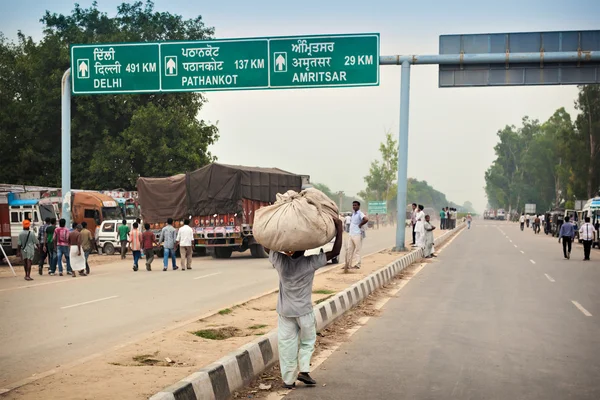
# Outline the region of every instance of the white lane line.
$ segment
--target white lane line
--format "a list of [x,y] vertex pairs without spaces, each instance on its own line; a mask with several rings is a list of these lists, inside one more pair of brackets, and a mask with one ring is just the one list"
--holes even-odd
[[581,304],[576,301],[572,300],[572,303],[586,316],[591,317],[592,315],[591,313],[584,308]]
[[519,251],[523,254],[524,254],[526,253],[522,250]]
[[552,277],[547,274],[544,274],[550,282],[555,282],[555,281]]
[[512,243],[512,240],[509,239],[509,242]]
[[535,261],[530,259],[530,261],[532,264],[536,264],[536,262]]
[[518,247],[515,243],[514,247],[517,248]]
[[[67,282],[75,282],[82,281],[79,279],[72,280],[67,274],[65,278],[60,277],[56,280],[48,282],[19,286],[11,288],[0,289],[0,292],[10,291],[15,290],[31,288]],[[97,273],[89,276],[92,277],[110,274],[109,272]],[[83,281],[89,280],[87,278]]]
[[89,301],[85,302],[79,303],[72,305],[61,307],[61,309],[67,309],[84,305],[98,302],[115,298],[120,297],[117,295],[113,296],[112,296],[94,300]]
[[193,278],[193,280],[201,279],[221,274],[222,273],[213,273],[211,274],[200,276]]

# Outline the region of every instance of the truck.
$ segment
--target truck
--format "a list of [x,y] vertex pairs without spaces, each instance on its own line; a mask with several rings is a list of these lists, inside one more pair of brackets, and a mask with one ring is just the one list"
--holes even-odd
[[103,193],[92,191],[83,191],[75,190],[71,192],[71,221],[80,223],[84,221],[86,222],[90,231],[94,233],[96,228],[105,220],[118,220],[123,219],[123,215],[121,209],[113,198]]
[[194,245],[196,253],[203,254],[209,253],[215,258],[229,258],[234,251],[243,252],[249,249],[254,258],[265,258],[267,254],[262,246],[254,239],[252,229],[255,212],[260,208],[271,204],[275,201],[277,193],[284,193],[289,190],[300,191],[303,184],[303,176],[295,174],[276,168],[251,167],[213,163],[195,171],[166,178],[139,178],[137,182],[138,198],[144,223],[148,223],[157,234],[169,217],[175,220],[174,227],[178,228],[184,219],[191,219],[190,225],[194,230]]
[[506,213],[504,209],[498,209],[496,213],[496,220],[505,220],[506,218]]

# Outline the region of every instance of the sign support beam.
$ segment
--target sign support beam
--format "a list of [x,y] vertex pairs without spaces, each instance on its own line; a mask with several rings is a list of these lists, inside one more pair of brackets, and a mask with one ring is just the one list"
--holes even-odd
[[398,166],[397,189],[397,211],[396,242],[395,251],[406,251],[405,240],[406,225],[405,227],[407,200],[407,177],[408,155],[409,110],[410,94],[410,80],[411,64],[407,61],[403,61],[401,69],[400,118],[398,149]]
[[66,196],[70,196],[71,186],[71,82],[70,78],[71,70],[69,67],[65,72],[62,78],[61,112],[61,178],[62,200],[62,216],[66,221],[66,226],[70,229],[70,211],[71,213],[70,200]]

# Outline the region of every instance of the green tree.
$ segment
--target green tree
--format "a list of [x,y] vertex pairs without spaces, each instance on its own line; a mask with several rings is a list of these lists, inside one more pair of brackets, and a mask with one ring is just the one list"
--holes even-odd
[[585,192],[588,199],[600,191],[600,85],[587,85],[580,87],[578,99],[575,104],[577,109],[582,112],[577,118],[576,122],[577,128],[585,145],[585,153],[580,154],[582,160],[586,158],[585,169],[579,177],[585,177]]
[[398,153],[398,147],[397,142],[393,137],[391,133],[387,131],[385,142],[380,143],[381,160],[376,160],[372,161],[368,175],[364,177],[367,187],[362,191],[358,195],[367,201],[370,200],[378,200],[376,201],[390,200],[396,190],[391,190],[394,188],[397,175]]
[[[206,27],[201,17],[186,20],[179,15],[155,11],[151,1],[119,5],[115,17],[99,11],[95,2],[86,10],[77,4],[69,16],[47,12],[41,20],[45,27],[43,39],[38,43],[20,33],[15,44],[0,36],[0,97],[3,106],[0,110],[0,139],[4,145],[0,147],[0,174],[6,182],[55,186],[60,186],[61,77],[69,65],[69,45],[78,43],[143,42],[149,41],[210,39],[214,32],[212,28]],[[133,188],[136,178],[141,175],[166,176],[198,168],[215,159],[207,147],[218,139],[217,127],[198,119],[198,114],[206,100],[200,93],[172,94],[75,96],[72,102],[72,186],[76,188],[103,189],[116,187]]]

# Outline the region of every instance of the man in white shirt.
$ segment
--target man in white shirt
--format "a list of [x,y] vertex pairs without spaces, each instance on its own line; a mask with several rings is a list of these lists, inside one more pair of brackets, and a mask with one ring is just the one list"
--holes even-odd
[[345,222],[345,232],[349,233],[351,222],[351,216],[349,215],[347,215],[344,220]]
[[185,218],[183,226],[179,228],[177,235],[176,241],[177,245],[179,245],[181,249],[182,267],[182,271],[186,271],[186,263],[187,265],[187,269],[193,269],[191,268],[193,249],[194,237],[194,233],[193,229],[189,226],[190,220]]
[[522,232],[524,230],[525,218],[524,214],[522,214],[519,220],[520,224],[520,228]]
[[589,261],[590,257],[591,249],[594,238],[594,231],[595,233],[594,227],[590,222],[590,218],[585,216],[585,222],[579,230],[579,235],[583,242],[584,252],[584,261]]
[[360,202],[354,200],[353,205],[353,210],[349,232],[349,239],[346,250],[345,264],[344,269],[354,268],[356,269],[360,268],[361,259],[360,256],[360,251],[362,244],[362,227],[368,223],[368,219],[360,209]]

